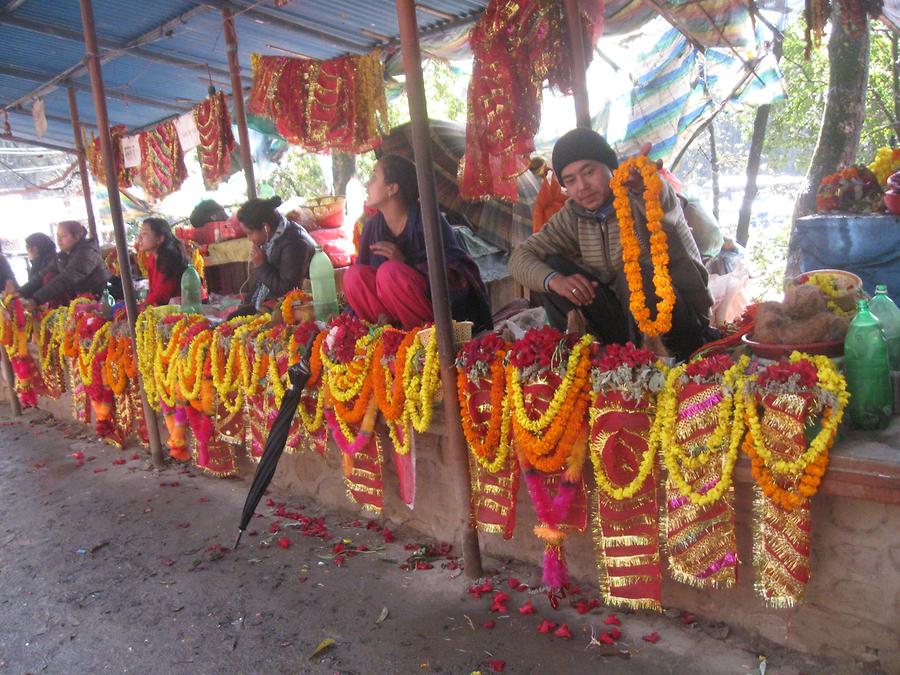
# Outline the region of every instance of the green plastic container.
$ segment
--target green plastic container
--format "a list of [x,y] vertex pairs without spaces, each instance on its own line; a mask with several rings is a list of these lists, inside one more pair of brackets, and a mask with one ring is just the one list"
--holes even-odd
[[876,286],[876,294],[869,302],[869,310],[881,323],[887,343],[891,370],[896,371],[900,370],[900,310],[887,293],[887,287],[882,284]]
[[887,427],[892,416],[893,400],[887,342],[879,320],[869,311],[867,300],[858,300],[858,313],[851,323],[845,342],[845,371],[850,397],[848,412],[854,425],[865,430],[879,430]]
[[197,314],[201,313],[201,282],[199,274],[191,262],[189,263],[184,272],[181,279],[181,309],[183,313],[188,313]]
[[317,246],[309,266],[309,274],[315,314],[317,319],[321,321],[326,321],[339,313],[336,289],[334,268],[330,260],[321,247]]

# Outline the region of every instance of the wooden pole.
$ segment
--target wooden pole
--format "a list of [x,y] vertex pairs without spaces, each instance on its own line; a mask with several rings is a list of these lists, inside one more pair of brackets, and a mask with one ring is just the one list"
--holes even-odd
[[2,368],[2,374],[7,386],[7,392],[11,408],[12,415],[17,417],[22,415],[21,405],[15,387],[15,379],[11,364],[6,348],[0,345],[0,368]]
[[232,88],[232,100],[239,137],[241,160],[247,186],[247,199],[253,199],[257,197],[253,165],[249,139],[249,135],[244,107],[243,87],[239,68],[237,37],[232,10],[227,8],[222,10],[224,22],[224,29]]
[[75,146],[86,209],[89,233],[91,237],[99,243],[98,234],[92,204],[90,181],[86,163],[86,158],[78,109],[75,89],[71,84],[68,88],[68,99]]
[[443,396],[443,404],[452,473],[450,479],[457,492],[463,516],[462,528],[462,547],[465,570],[468,577],[477,578],[483,575],[477,531],[471,509],[471,487],[468,459],[468,447],[462,429],[455,374],[455,347],[445,264],[444,249],[433,166],[430,130],[421,63],[415,0],[396,0],[401,48],[411,122],[411,131],[425,235],[428,269],[435,323],[435,335],[432,339],[438,339]]
[[[91,0],[80,0],[81,13],[86,52],[86,62],[90,77],[108,196],[123,290],[127,317],[135,355],[136,353],[135,326],[137,312],[121,202],[118,187],[118,180],[109,128],[109,123],[92,4]],[[144,415],[146,421],[152,458],[155,465],[160,468],[164,466],[162,447],[156,416],[148,402],[140,373],[138,373],[138,383]]]
[[584,44],[584,37],[578,0],[564,0],[571,54],[572,82],[573,92],[576,114],[576,123],[579,128],[591,128],[591,120],[586,82],[586,66]]

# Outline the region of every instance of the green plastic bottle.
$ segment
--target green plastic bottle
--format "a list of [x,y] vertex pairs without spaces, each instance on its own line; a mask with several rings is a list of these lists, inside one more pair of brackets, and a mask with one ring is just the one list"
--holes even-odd
[[845,341],[845,371],[850,397],[848,411],[853,424],[861,429],[876,430],[887,428],[891,418],[893,399],[887,343],[880,322],[870,311],[866,300],[859,300],[857,314],[851,323]]
[[181,309],[183,313],[188,313],[197,314],[201,313],[201,283],[199,275],[192,263],[189,263],[182,275],[181,282]]
[[892,371],[900,371],[900,310],[887,293],[887,286],[879,283],[876,287],[876,294],[869,302],[870,312],[880,321],[887,342],[890,365]]
[[309,275],[313,300],[313,304],[316,318],[321,321],[326,321],[339,313],[336,290],[334,268],[330,260],[321,247],[316,246],[315,252],[310,262],[309,269]]

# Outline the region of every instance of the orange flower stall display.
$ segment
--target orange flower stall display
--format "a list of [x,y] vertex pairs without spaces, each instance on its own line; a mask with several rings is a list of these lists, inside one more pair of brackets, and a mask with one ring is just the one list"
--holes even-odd
[[662,575],[660,559],[659,514],[657,499],[657,481],[656,442],[659,431],[653,424],[657,396],[665,384],[665,369],[649,350],[638,349],[630,343],[624,345],[608,344],[602,356],[592,362],[592,384],[596,396],[590,410],[590,452],[596,486],[597,507],[595,511],[594,540],[600,574],[600,587],[607,605],[661,610]]
[[510,349],[507,376],[508,395],[511,401],[513,435],[516,451],[539,522],[533,532],[546,543],[543,567],[543,583],[553,589],[563,588],[569,581],[563,547],[568,531],[583,531],[587,524],[586,493],[582,473],[587,450],[587,412],[590,402],[590,356],[593,338],[564,335],[550,326],[529,331]]
[[[629,290],[629,309],[640,331],[650,336],[663,335],[671,330],[675,298],[669,266],[669,252],[667,238],[662,225],[664,214],[660,201],[663,185],[655,164],[644,155],[625,160],[616,170],[610,183],[614,196],[614,205],[619,226],[624,270]],[[643,196],[647,218],[647,228],[650,234],[650,251],[653,268],[653,279],[657,298],[655,319],[650,320],[650,311],[647,306],[639,260],[641,251],[626,183],[634,169],[640,172],[644,186]]]
[[743,446],[751,461],[751,472],[756,483],[755,496],[754,560],[757,594],[774,607],[792,607],[800,600],[810,577],[811,517],[810,500],[817,491],[828,464],[828,455],[849,397],[845,381],[827,357],[807,355],[795,352],[785,361],[769,365],[747,384],[748,396],[746,411],[748,430]]
[[464,344],[457,357],[457,387],[460,406],[461,422],[470,452],[470,468],[472,488],[472,509],[478,529],[484,532],[499,534],[510,540],[514,531],[520,471],[512,451],[512,419],[510,399],[507,393],[505,360],[511,346],[494,332]]

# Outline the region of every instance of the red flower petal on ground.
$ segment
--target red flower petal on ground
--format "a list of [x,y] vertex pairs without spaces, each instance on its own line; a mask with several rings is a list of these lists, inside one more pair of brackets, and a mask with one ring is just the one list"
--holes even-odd
[[175,564],[175,561],[171,559],[164,559],[161,561],[163,565],[171,567]]
[[276,543],[279,548],[286,549],[290,548],[292,542],[290,538],[286,536],[283,536],[278,539]]
[[46,464],[46,463],[39,462],[33,464],[33,468],[36,469],[40,469],[45,468]]
[[395,533],[386,527],[381,532],[383,539],[386,543],[390,543],[395,541]]
[[618,628],[614,627],[609,632],[610,638],[611,636],[614,640],[618,640],[621,639],[622,635],[621,631]]
[[70,454],[70,457],[77,460],[81,460],[85,457],[84,453],[79,451],[80,452],[75,452]]
[[209,497],[204,496],[199,498],[199,502],[201,503],[205,503],[210,501]]
[[492,629],[496,626],[496,622],[493,620],[489,620],[483,623],[483,628],[488,629]]
[[524,615],[535,614],[537,610],[533,606],[530,598],[523,606],[518,609],[519,613]]
[[108,467],[103,467],[99,468],[97,468],[92,471],[96,474],[108,471]]
[[611,614],[604,620],[604,624],[607,625],[621,626],[621,622],[615,614]]
[[343,567],[345,560],[344,556],[340,555],[334,557],[333,561],[335,566],[339,567]]
[[686,625],[693,624],[696,620],[696,616],[689,612],[685,611],[679,617],[682,623]]
[[190,527],[190,523],[188,522],[182,522],[177,525],[177,528],[182,529],[186,529]]
[[491,660],[489,663],[490,668],[495,672],[502,672],[506,666],[505,661],[501,660]]
[[514,578],[510,578],[507,582],[508,585],[510,589],[517,590],[520,584],[519,580]]
[[590,610],[590,605],[587,601],[583,600],[579,600],[573,603],[573,606],[579,614],[587,614]]
[[113,460],[112,464],[115,465],[124,465],[127,461],[123,458],[118,458],[114,460]]
[[604,644],[609,645],[614,645],[615,641],[606,633],[604,633],[599,636],[599,641]]
[[499,591],[494,594],[492,598],[494,603],[506,603],[509,599],[509,595],[503,592]]
[[524,583],[520,583],[518,587],[514,590],[518,590],[516,591],[521,592],[528,590],[528,586]]
[[538,627],[538,632],[543,633],[549,633],[553,632],[556,628],[557,624],[545,619]]
[[269,529],[270,533],[276,533],[280,531],[281,530],[281,526],[280,522],[277,521],[270,524],[270,528]]
[[139,460],[140,458],[139,454],[135,453],[129,458],[132,460]]
[[564,623],[553,633],[557,637],[571,640],[573,637],[568,625]]
[[416,570],[429,570],[434,568],[433,564],[422,561],[418,561],[416,564]]
[[643,636],[642,635],[642,640],[651,643],[657,643],[660,638],[659,633],[655,631],[651,633]]

